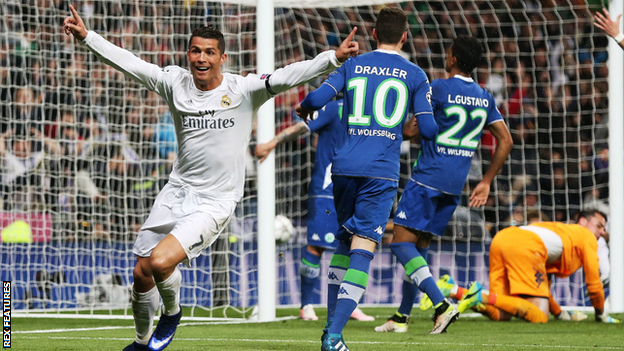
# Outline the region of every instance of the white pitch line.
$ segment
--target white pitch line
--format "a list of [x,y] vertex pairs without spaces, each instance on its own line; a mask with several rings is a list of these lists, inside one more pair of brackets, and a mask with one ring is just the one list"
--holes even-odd
[[[585,349],[590,348],[596,350],[624,350],[624,347],[617,347],[581,346],[553,345],[542,345],[500,344],[478,343],[460,343],[446,342],[442,343],[430,342],[391,342],[369,341],[349,341],[349,344],[387,345],[403,345],[418,346],[437,345],[460,346],[474,346],[502,348],[502,347],[511,348],[536,348],[543,349],[547,348],[558,349]],[[176,338],[177,341],[214,341],[237,342],[268,342],[307,343],[319,343],[319,340],[272,340],[250,339],[209,338]],[[102,340],[131,341],[130,338],[76,337],[43,337],[27,336],[23,339],[52,339],[75,340]]]
[[[79,328],[75,328],[34,330],[27,330],[21,331],[13,330],[12,333],[15,334],[26,334],[35,333],[39,334],[44,333],[63,333],[67,332],[90,331],[110,330],[121,329],[131,329],[135,326],[105,326],[103,327]],[[188,326],[215,325],[238,324],[259,323],[257,322],[250,322],[246,320],[232,320],[228,321],[199,322],[180,323],[179,327]],[[278,320],[286,320],[299,318],[292,316],[278,318]]]

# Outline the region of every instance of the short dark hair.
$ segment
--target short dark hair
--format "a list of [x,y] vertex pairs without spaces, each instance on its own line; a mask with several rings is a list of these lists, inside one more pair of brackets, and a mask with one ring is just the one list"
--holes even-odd
[[607,214],[597,209],[586,209],[582,211],[578,214],[578,220],[580,220],[580,218],[584,218],[588,220],[598,214],[602,216],[605,220],[609,220]]
[[199,37],[207,39],[216,39],[218,42],[218,48],[221,55],[225,53],[225,42],[223,34],[219,30],[214,28],[211,26],[204,26],[193,30],[188,42],[188,49],[190,49],[192,41],[194,37]]
[[376,23],[376,27],[377,39],[379,43],[392,44],[399,43],[404,33],[407,29],[407,16],[402,9],[395,7],[385,7],[379,12]]
[[452,45],[452,56],[456,58],[458,67],[462,73],[470,74],[479,64],[482,57],[483,49],[481,44],[478,39],[470,36],[461,35],[455,39]]

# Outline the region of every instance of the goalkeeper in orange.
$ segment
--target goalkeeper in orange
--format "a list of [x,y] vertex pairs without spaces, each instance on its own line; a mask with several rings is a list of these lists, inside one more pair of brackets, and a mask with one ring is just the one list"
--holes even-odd
[[457,307],[461,313],[470,307],[495,321],[508,321],[514,316],[533,323],[548,323],[549,310],[556,315],[561,315],[561,309],[551,296],[548,273],[565,279],[583,266],[587,288],[591,302],[595,310],[596,322],[617,323],[621,322],[609,316],[604,310],[605,295],[600,277],[597,240],[606,233],[605,228],[607,216],[598,210],[587,210],[579,214],[578,224],[567,224],[552,222],[538,222],[525,226],[507,228],[499,232],[492,241],[490,248],[490,291],[484,290],[479,282],[472,283]]

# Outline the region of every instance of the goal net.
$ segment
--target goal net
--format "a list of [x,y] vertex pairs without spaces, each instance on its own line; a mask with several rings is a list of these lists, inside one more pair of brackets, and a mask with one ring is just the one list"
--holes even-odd
[[[92,314],[130,313],[129,297],[135,259],[131,251],[136,234],[172,168],[177,149],[171,117],[162,99],[105,65],[63,33],[61,23],[68,12],[63,1],[6,0],[0,3],[0,95],[2,178],[0,272],[3,280],[12,281],[15,311],[85,311]],[[464,286],[477,279],[487,286],[489,241],[498,230],[537,219],[570,222],[579,211],[589,207],[606,208],[607,190],[607,38],[592,27],[592,9],[582,1],[469,1],[408,1],[389,5],[402,7],[409,15],[408,39],[401,54],[424,69],[431,80],[444,77],[445,54],[455,36],[466,33],[482,39],[486,54],[473,78],[493,93],[514,138],[514,146],[484,208],[468,209],[466,197],[488,167],[494,148],[493,137],[484,134],[462,200],[444,237],[433,242],[428,256],[434,278],[447,273]],[[224,32],[228,57],[224,71],[239,73],[255,72],[257,50],[275,50],[276,67],[315,56],[338,45],[355,25],[359,28],[356,39],[364,53],[375,49],[372,33],[376,12],[384,5],[363,2],[338,8],[328,2],[313,2],[318,5],[275,3],[275,48],[266,48],[255,39],[256,7],[242,4],[200,1],[95,0],[76,4],[87,26],[151,63],[187,67],[185,52],[189,34],[198,26],[210,24]],[[252,134],[244,196],[226,232],[188,268],[183,268],[182,302],[197,317],[247,317],[257,302],[257,183]],[[306,244],[307,190],[314,158],[315,138],[308,136],[276,148],[276,212],[291,219],[296,235],[276,248],[278,305],[288,306],[300,304],[299,275],[300,248]],[[394,304],[400,301],[403,270],[383,242],[371,267],[369,286],[364,299],[366,305]],[[322,79],[276,96],[276,133],[298,121],[292,110]],[[563,306],[588,306],[581,271],[566,280],[556,279],[553,293]],[[405,141],[401,156],[402,189],[408,178],[419,146]],[[325,253],[315,303],[326,302],[326,273],[330,255]]]

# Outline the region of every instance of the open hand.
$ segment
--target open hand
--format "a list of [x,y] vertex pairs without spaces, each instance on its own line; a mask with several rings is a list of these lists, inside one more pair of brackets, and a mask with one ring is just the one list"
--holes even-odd
[[475,188],[472,192],[469,199],[469,207],[479,207],[484,205],[487,201],[490,191],[490,185],[481,181]]
[[613,37],[617,36],[620,32],[620,20],[622,16],[621,14],[618,16],[616,21],[612,20],[608,11],[608,10],[603,8],[604,15],[597,11],[595,14],[594,21],[595,19],[594,25],[599,28],[603,30],[609,36]]
[[85,39],[87,35],[87,31],[85,26],[81,18],[73,6],[69,4],[70,11],[72,12],[72,16],[66,17],[63,23],[64,27],[65,34],[68,35],[71,33],[77,40],[81,41]]

